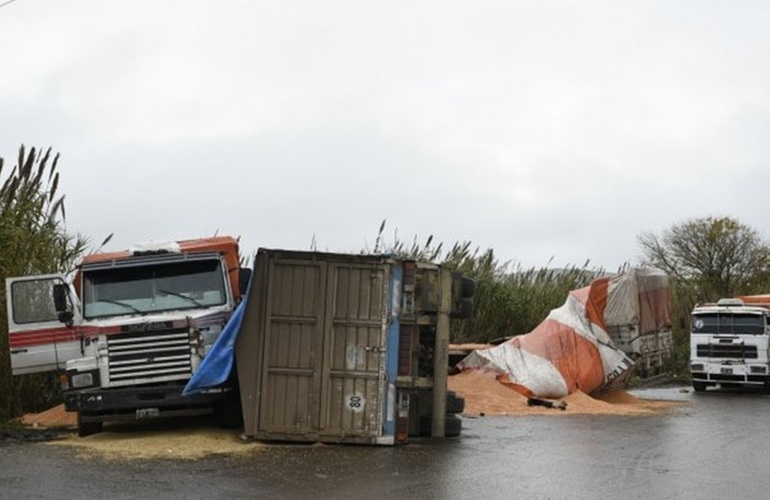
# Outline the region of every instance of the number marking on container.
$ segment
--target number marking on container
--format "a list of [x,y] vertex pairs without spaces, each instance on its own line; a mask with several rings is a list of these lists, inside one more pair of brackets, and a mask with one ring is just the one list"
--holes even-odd
[[361,395],[357,393],[347,395],[346,402],[347,406],[349,410],[355,413],[359,413],[363,411],[366,403],[365,398]]

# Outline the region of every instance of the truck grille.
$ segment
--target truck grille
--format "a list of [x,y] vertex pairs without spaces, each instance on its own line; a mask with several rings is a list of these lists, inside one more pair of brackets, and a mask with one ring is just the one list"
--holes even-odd
[[176,380],[190,378],[192,371],[190,338],[187,328],[178,328],[169,330],[137,333],[124,333],[107,336],[108,354],[109,378],[112,385],[123,385],[164,380]]
[[758,353],[757,347],[753,345],[747,346],[740,344],[707,344],[703,345],[697,345],[697,357],[706,358],[718,358],[741,359],[758,359]]

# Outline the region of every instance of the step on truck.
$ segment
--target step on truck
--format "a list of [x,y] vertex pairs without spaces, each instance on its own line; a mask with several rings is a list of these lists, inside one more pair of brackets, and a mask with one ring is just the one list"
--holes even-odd
[[241,269],[237,241],[229,236],[175,242],[143,244],[126,251],[90,254],[79,263],[71,283],[62,275],[27,276],[6,279],[6,287],[11,365],[13,375],[58,370],[67,412],[78,412],[78,433],[83,436],[101,431],[103,422],[203,414],[219,411],[222,423],[232,425],[241,413],[232,409],[238,390],[234,387],[221,387],[193,396],[182,396],[182,390],[218,336],[240,300],[250,276],[250,269]]
[[705,391],[708,386],[732,387],[745,386],[770,389],[770,361],[767,356],[770,343],[770,295],[720,299],[717,303],[698,304],[692,312],[690,346],[690,365],[693,389],[697,392]]

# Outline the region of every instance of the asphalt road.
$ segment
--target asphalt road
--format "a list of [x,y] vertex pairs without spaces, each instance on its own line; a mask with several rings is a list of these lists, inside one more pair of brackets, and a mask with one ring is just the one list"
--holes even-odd
[[682,393],[679,388],[637,390],[641,397],[682,400],[689,403],[668,414],[640,417],[618,416],[490,417],[465,419],[462,438],[441,440],[421,439],[396,448],[322,445],[272,445],[246,458],[214,457],[188,462],[159,460],[125,462],[76,458],[73,448],[7,440],[0,442],[0,498],[187,499],[207,498],[326,499],[509,499],[513,498],[554,499],[696,499],[727,498],[764,499],[770,497],[770,395],[713,391],[702,394]]

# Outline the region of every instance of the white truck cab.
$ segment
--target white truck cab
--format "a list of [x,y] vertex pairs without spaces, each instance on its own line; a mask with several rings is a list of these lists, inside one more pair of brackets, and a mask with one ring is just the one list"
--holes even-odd
[[239,301],[249,275],[240,270],[237,241],[229,236],[183,241],[151,246],[143,245],[127,251],[88,255],[80,265],[72,283],[68,283],[63,275],[48,275],[7,278],[6,289],[12,374],[59,371],[67,411],[77,412],[79,434],[85,435],[100,431],[103,421],[171,415],[190,415],[210,411],[222,394],[204,394],[194,397],[181,396],[182,390],[220,333]]
[[705,391],[708,386],[719,385],[723,387],[738,386],[751,386],[770,389],[770,361],[768,357],[768,348],[770,344],[770,296],[747,296],[746,297],[722,299],[715,303],[697,305],[692,312],[690,346],[690,365],[693,389],[697,392]]

